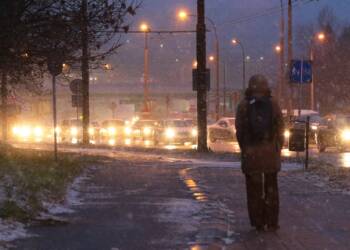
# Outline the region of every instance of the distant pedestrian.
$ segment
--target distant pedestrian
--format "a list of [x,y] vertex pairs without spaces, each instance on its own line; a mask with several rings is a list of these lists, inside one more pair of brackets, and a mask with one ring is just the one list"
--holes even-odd
[[281,110],[276,100],[272,98],[267,79],[261,75],[254,75],[249,82],[249,86],[245,93],[245,98],[238,104],[236,119],[236,135],[241,150],[242,170],[246,177],[246,182],[248,209],[250,221],[251,225],[259,231],[266,229],[270,231],[276,231],[279,227],[278,219],[279,213],[279,199],[277,175],[281,167],[281,151],[284,139],[283,132],[283,119]]

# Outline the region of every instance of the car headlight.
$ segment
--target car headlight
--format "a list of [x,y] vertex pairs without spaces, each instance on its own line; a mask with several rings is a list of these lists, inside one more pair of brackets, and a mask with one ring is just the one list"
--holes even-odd
[[77,136],[78,134],[78,128],[74,127],[73,126],[70,130],[71,135],[73,136]]
[[20,128],[18,127],[13,127],[12,129],[12,133],[15,135],[19,135],[20,133]]
[[62,131],[60,127],[56,127],[55,131],[58,136],[61,132]]
[[124,128],[124,132],[126,135],[130,135],[132,133],[132,129],[130,127],[126,127]]
[[284,136],[287,140],[290,136],[290,131],[289,130],[285,130],[284,135]]
[[194,127],[191,131],[192,138],[193,137],[197,137],[198,135],[198,130],[195,128]]
[[27,126],[25,126],[20,129],[20,133],[21,137],[26,138],[30,137],[31,133],[31,128]]
[[89,136],[90,134],[91,136],[95,134],[95,129],[91,127],[88,129]]
[[315,131],[316,130],[318,129],[318,126],[314,125],[311,125],[311,129]]
[[168,128],[167,130],[166,128],[165,135],[168,139],[171,139],[175,137],[176,135],[176,133],[174,129],[170,128]]
[[108,129],[108,133],[111,137],[112,136],[116,135],[116,128],[114,127],[109,127]]
[[349,141],[350,139],[350,130],[344,130],[341,132],[341,136],[343,140]]
[[34,129],[34,133],[35,137],[42,137],[43,135],[43,129],[40,127],[35,127]]
[[143,130],[143,133],[147,136],[151,134],[152,132],[151,128],[147,127],[146,126]]

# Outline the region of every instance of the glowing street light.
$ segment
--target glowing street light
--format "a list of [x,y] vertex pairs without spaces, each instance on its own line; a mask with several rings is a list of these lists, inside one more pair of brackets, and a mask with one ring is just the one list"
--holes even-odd
[[149,25],[148,24],[144,22],[145,23],[141,23],[140,26],[140,31],[145,32],[149,32],[150,28],[149,30]]
[[275,51],[278,53],[279,53],[283,50],[282,49],[280,45],[276,45],[275,47]]
[[[321,43],[322,43],[326,40],[326,36],[324,32],[320,32],[316,34],[314,39],[311,40],[310,53],[310,60],[313,61],[314,61],[314,48],[316,41],[314,40],[316,40]],[[315,82],[314,77],[312,77],[312,81],[310,85],[310,106],[311,110],[314,110],[315,108]]]
[[143,76],[144,80],[144,112],[147,113],[150,111],[149,108],[149,51],[148,38],[150,30],[150,28],[148,24],[144,22],[140,24],[140,30],[142,33],[143,31],[145,36],[144,55],[144,72]]
[[215,59],[215,57],[213,56],[209,56],[209,61],[213,62]]
[[324,41],[326,37],[324,33],[323,32],[319,32],[317,35],[317,39],[322,42],[323,41]]
[[199,63],[195,60],[192,64],[192,66],[195,70],[197,68],[198,64]]
[[178,13],[178,18],[183,21],[187,19],[189,15],[187,11],[185,10],[180,10]]
[[112,68],[111,64],[107,64],[109,63],[105,64],[104,63],[103,68],[106,70],[111,70]]
[[245,49],[241,41],[237,39],[232,39],[232,41],[231,41],[234,46],[239,45],[242,51],[242,68],[243,66],[242,73],[242,85],[243,91],[245,90],[246,74],[246,61],[248,61],[250,60],[250,56],[248,56],[246,57],[245,53]]

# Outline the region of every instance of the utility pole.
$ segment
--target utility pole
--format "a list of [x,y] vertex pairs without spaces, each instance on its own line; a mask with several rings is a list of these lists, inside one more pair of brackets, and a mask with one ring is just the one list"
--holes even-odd
[[227,64],[226,66],[226,61],[224,61],[223,74],[223,116],[226,116],[226,68]]
[[216,120],[219,120],[220,114],[220,49],[218,36],[216,26],[213,27],[215,27],[216,39],[215,45],[216,55]]
[[280,49],[281,47],[280,54],[280,72],[278,90],[278,99],[280,103],[280,105],[285,105],[285,94],[284,90],[285,86],[285,40],[285,24],[284,9],[283,0],[280,0],[281,6],[281,11],[280,30]]
[[[290,65],[291,61],[293,58],[293,42],[292,44],[293,38],[293,31],[292,8],[292,0],[288,0],[288,60],[288,69],[290,69]],[[294,116],[294,110],[293,105],[294,99],[293,101],[294,95],[293,85],[289,85],[290,94],[289,96],[290,98],[289,99],[288,112],[287,112],[289,116],[293,114]]]
[[89,60],[88,37],[88,16],[87,9],[88,5],[87,0],[82,0],[81,11],[82,20],[81,25],[81,33],[82,55],[81,63],[82,81],[82,95],[83,105],[82,109],[83,123],[83,144],[89,144],[89,132],[88,134],[90,116],[89,109]]
[[198,73],[197,80],[198,84],[197,89],[197,112],[198,134],[198,145],[197,150],[200,152],[208,152],[207,141],[207,97],[206,74],[206,36],[205,13],[205,0],[197,0],[197,17],[196,40],[197,57],[198,67],[197,65]]
[[145,36],[144,55],[144,110],[143,110],[145,114],[147,114],[148,117],[150,111],[149,106],[150,102],[149,104],[149,54],[148,37],[148,35],[149,37],[148,30],[145,32]]
[[1,80],[1,112],[2,132],[2,138],[3,142],[7,142],[8,123],[7,114],[8,104],[7,99],[8,95],[7,84],[7,74],[5,69],[4,68],[1,74],[2,75]]

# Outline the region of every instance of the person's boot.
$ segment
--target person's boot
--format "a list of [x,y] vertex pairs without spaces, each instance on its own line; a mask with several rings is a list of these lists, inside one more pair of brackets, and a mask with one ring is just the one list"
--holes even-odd
[[254,227],[257,228],[255,229],[259,232],[263,232],[265,229],[264,225],[258,225]]
[[280,227],[278,224],[276,225],[267,225],[267,227],[266,231],[271,232],[276,232]]

